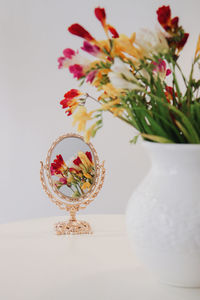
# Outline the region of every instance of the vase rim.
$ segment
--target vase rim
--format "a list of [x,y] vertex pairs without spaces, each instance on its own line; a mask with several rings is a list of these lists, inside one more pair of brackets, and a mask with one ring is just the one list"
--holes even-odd
[[155,148],[159,146],[159,147],[166,148],[177,148],[175,149],[180,148],[191,149],[195,149],[200,148],[200,144],[181,143],[160,143],[154,142],[143,140],[142,143],[143,144],[147,146],[154,147],[155,147]]

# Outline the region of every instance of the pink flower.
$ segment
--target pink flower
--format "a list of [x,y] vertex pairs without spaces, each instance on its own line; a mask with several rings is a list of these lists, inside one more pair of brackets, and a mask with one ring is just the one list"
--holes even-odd
[[154,62],[151,63],[156,67],[153,70],[154,73],[158,73],[156,74],[161,78],[159,79],[164,80],[166,76],[170,75],[171,74],[171,70],[169,69],[167,69],[166,62],[164,60],[160,59],[159,59],[158,63],[154,61]]
[[83,68],[82,66],[78,64],[73,64],[75,65],[70,65],[69,68],[70,73],[72,73],[75,79],[76,78],[78,79],[81,78],[83,75],[84,77]]
[[86,82],[92,83],[98,71],[97,70],[93,70],[89,72],[86,77]]
[[61,177],[59,180],[59,182],[63,184],[67,184],[67,179],[65,177]]
[[58,68],[60,69],[64,66],[64,62],[68,59],[72,60],[70,59],[74,58],[72,57],[76,55],[76,53],[73,49],[67,48],[63,50],[63,54],[64,56],[59,57],[58,60]]
[[82,48],[81,46],[81,49],[94,56],[98,56],[98,55],[100,52],[100,48],[98,46],[94,45],[93,45],[87,41],[84,41],[83,46]]
[[60,70],[63,66],[64,60],[65,62],[65,57],[59,57],[57,61],[58,61],[58,67]]
[[74,50],[70,48],[67,48],[63,50],[63,54],[65,58],[73,59],[71,58],[76,54]]

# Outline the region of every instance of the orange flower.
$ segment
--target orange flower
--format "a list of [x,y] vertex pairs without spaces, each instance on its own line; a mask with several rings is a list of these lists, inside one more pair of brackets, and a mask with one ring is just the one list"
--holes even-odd
[[197,57],[200,53],[200,35],[199,35],[197,44],[195,53],[195,57]]
[[115,39],[114,43],[115,47],[115,52],[122,57],[124,57],[124,53],[125,55],[126,53],[136,58],[141,58],[142,56],[141,51],[134,46],[133,43],[135,39],[135,34],[132,34],[132,35],[129,39],[126,35],[122,34],[118,37],[120,38]]
[[120,96],[121,90],[119,89],[117,89],[110,83],[107,84],[102,86],[102,88],[104,91],[103,95],[100,96],[100,99],[106,97],[106,98],[108,97],[115,98]]

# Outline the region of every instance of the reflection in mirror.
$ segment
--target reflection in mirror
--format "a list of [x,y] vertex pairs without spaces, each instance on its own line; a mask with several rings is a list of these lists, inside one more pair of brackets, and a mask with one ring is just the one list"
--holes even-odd
[[[71,234],[89,234],[93,232],[89,223],[83,220],[76,220],[76,213],[81,209],[86,208],[97,196],[103,185],[105,174],[104,162],[100,164],[98,156],[94,146],[90,143],[88,144],[84,142],[84,138],[76,134],[67,133],[61,136],[54,141],[48,151],[45,165],[41,160],[40,178],[43,189],[53,203],[57,205],[61,209],[63,209],[69,212],[70,216],[69,220],[55,223],[56,235]],[[46,178],[49,180],[47,184]]]
[[74,198],[78,198],[89,192],[91,188],[95,178],[95,164],[93,154],[89,146],[81,139],[74,137],[68,137],[59,142],[54,149],[51,156],[50,172],[55,185],[60,192],[65,196]]

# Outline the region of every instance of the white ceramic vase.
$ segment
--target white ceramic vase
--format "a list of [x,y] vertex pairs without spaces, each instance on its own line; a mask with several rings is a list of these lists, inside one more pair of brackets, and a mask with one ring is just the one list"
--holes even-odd
[[160,281],[173,285],[188,287],[200,287],[200,145],[188,144],[161,144],[148,142],[144,142],[144,146],[149,153],[152,163],[151,169],[147,176],[132,196],[127,207],[127,230],[137,256],[144,265],[157,276]]

